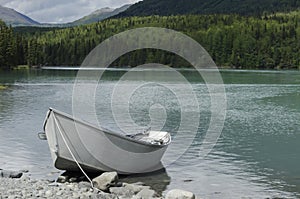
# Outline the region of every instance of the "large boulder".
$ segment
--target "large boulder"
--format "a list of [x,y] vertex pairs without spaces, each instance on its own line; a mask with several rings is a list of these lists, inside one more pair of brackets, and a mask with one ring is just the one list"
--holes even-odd
[[167,193],[165,198],[168,199],[195,199],[195,195],[191,192],[186,191],[178,189],[174,189],[172,190]]
[[118,176],[117,172],[106,172],[93,179],[92,181],[95,187],[101,190],[102,191],[108,191],[109,187],[114,186],[115,186],[118,180]]

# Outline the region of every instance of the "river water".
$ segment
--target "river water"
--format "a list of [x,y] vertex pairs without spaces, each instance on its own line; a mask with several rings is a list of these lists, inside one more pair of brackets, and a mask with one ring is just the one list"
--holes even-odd
[[[296,198],[300,197],[300,71],[257,71],[221,70],[227,99],[226,116],[223,130],[213,150],[203,159],[199,159],[199,150],[203,136],[207,130],[210,119],[210,96],[204,83],[195,71],[188,70],[181,71],[196,95],[200,106],[200,113],[194,111],[186,98],[183,103],[190,105],[180,110],[180,103],[170,88],[175,88],[184,95],[185,93],[183,82],[164,82],[164,86],[154,81],[150,83],[140,80],[122,81],[123,86],[138,85],[138,87],[130,97],[129,110],[132,121],[139,125],[147,127],[152,122],[151,117],[156,117],[158,123],[162,120],[167,120],[163,125],[163,129],[172,133],[175,145],[169,153],[174,156],[181,152],[183,147],[187,148],[184,154],[176,161],[166,166],[165,171],[146,175],[137,175],[123,178],[128,181],[143,181],[151,185],[160,192],[175,188],[179,188],[191,191],[204,198],[236,198],[247,197],[260,198],[275,197]],[[53,166],[47,142],[37,139],[37,133],[41,131],[47,108],[51,107],[72,114],[72,97],[75,78],[77,72],[73,70],[31,70],[21,71],[0,72],[0,84],[9,86],[0,92],[0,169],[28,169],[31,176],[35,178],[55,178],[59,173]],[[127,71],[111,70],[101,79],[95,95],[95,107],[98,118],[103,126],[117,131],[121,128],[114,120],[110,98],[114,87]],[[195,133],[187,130],[184,135],[177,138],[174,133],[178,130],[178,126],[182,120],[180,111],[186,111],[191,118],[200,114],[199,125]],[[180,143],[185,143],[185,139],[194,139],[190,146],[181,146]],[[125,127],[130,129],[130,125],[124,120]],[[82,115],[83,119],[88,120],[89,115]],[[158,76],[150,72],[147,76]],[[167,76],[164,72],[161,76]]]

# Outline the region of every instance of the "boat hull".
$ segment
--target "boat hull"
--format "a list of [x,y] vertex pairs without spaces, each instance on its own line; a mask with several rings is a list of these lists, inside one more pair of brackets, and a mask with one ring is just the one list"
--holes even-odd
[[51,109],[50,109],[47,115],[44,126],[44,130],[46,134],[51,154],[55,167],[62,170],[68,170],[73,171],[80,170],[76,162],[77,161],[85,171],[93,172],[102,171],[116,171],[121,174],[127,174],[151,172],[162,168],[160,161],[167,148],[168,144],[162,145],[155,145],[138,141],[130,138],[124,135],[117,134],[103,129],[98,128],[83,121],[75,119],[64,113]]

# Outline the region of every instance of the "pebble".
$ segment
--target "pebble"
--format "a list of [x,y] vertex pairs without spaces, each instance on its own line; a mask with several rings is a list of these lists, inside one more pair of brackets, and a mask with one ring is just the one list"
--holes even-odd
[[65,176],[59,176],[56,182],[63,183],[67,182],[68,178]]
[[109,189],[110,193],[114,194],[118,196],[122,196],[126,198],[132,198],[135,194],[134,192],[130,190],[125,188],[126,187],[112,187]]
[[45,193],[45,196],[48,197],[52,195],[52,194],[51,190],[47,190]]
[[68,181],[71,183],[76,182],[78,179],[74,177],[71,177]]
[[83,182],[79,182],[78,185],[79,188],[91,188],[91,184],[89,182],[81,181]]

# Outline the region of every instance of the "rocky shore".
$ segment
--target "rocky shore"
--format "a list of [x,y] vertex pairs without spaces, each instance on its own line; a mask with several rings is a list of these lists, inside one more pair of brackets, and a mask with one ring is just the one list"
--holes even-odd
[[93,199],[150,199],[154,198],[177,199],[193,199],[196,197],[193,193],[177,189],[169,191],[165,196],[160,195],[157,193],[150,187],[141,182],[131,183],[132,184],[121,182],[119,180],[117,172],[106,172],[97,177],[92,180],[92,183],[76,177],[66,176],[60,176],[55,183],[47,180],[37,180],[31,179],[23,173],[27,171],[9,171],[0,169],[0,199],[37,198],[51,198],[55,199],[64,198]]

